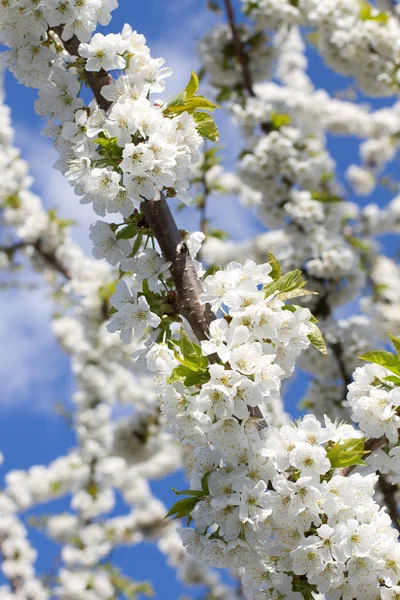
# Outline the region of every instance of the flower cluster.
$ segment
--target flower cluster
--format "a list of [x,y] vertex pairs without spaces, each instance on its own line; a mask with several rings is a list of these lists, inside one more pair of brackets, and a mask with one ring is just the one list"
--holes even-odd
[[57,1],[47,0],[31,2],[27,0],[17,1],[12,0],[2,3],[0,10],[0,37],[1,41],[12,48],[6,55],[8,66],[18,79],[23,81],[24,85],[36,87],[46,81],[48,77],[48,65],[54,60],[59,60],[47,43],[43,43],[48,36],[48,28],[60,29],[62,39],[68,41],[75,35],[80,41],[88,41],[92,33],[98,25],[107,25],[111,18],[111,13],[118,5],[117,0],[88,0],[83,3],[76,0]]
[[[90,35],[99,23],[104,24],[109,21],[109,13],[117,4],[111,0],[92,0],[84,3],[25,2],[23,7],[6,4],[0,8],[1,29],[0,40],[12,49],[6,55],[8,66],[22,83],[39,87],[39,97],[35,104],[37,113],[52,120],[45,134],[56,139],[54,143],[61,156],[56,167],[62,171],[73,186],[82,203],[92,203],[96,214],[119,213],[125,218],[130,217],[143,201],[153,199],[157,190],[165,190],[169,196],[179,195],[184,202],[190,200],[187,192],[192,164],[199,159],[198,150],[202,142],[194,118],[184,110],[169,108],[161,101],[150,102],[149,94],[163,92],[165,86],[164,79],[171,74],[171,70],[162,66],[165,60],[152,57],[143,37],[126,25],[120,34],[104,35],[97,33],[90,39]],[[80,95],[80,78],[86,82],[107,70],[117,71],[117,78],[104,77],[96,99],[86,108]],[[74,45],[73,34],[81,42],[76,49]]]
[[1,569],[9,584],[0,585],[0,597],[6,599],[15,597],[13,593],[19,593],[20,597],[33,598],[37,600],[47,600],[49,596],[48,592],[36,576],[33,565],[37,557],[37,553],[28,540],[26,528],[18,517],[18,506],[3,490],[0,494],[1,517],[0,522],[0,546],[2,558]]
[[[199,49],[204,67],[209,75],[212,85],[218,88],[221,96],[229,97],[233,91],[239,90],[243,82],[242,68],[235,51],[235,44],[230,27],[221,24],[208,34],[201,40]],[[251,76],[254,81],[261,81],[269,78],[272,72],[274,56],[274,48],[267,44],[267,37],[259,32],[254,32],[247,25],[241,25],[237,32],[243,47],[251,58],[249,65]]]
[[400,389],[390,381],[391,372],[382,366],[372,364],[357,368],[354,374],[354,382],[349,385],[349,392],[347,398],[349,406],[352,412],[351,416],[352,420],[358,423],[361,430],[370,438],[379,438],[384,435],[391,443],[398,443],[400,424],[400,417],[397,412],[400,404]]
[[[0,551],[2,556],[1,569],[7,582],[0,586],[0,596],[6,600],[17,597],[32,600],[79,598],[83,600],[107,599],[116,594],[148,593],[148,585],[135,582],[109,564],[111,552],[120,545],[136,546],[145,540],[154,541],[185,583],[191,586],[203,585],[216,597],[226,600],[236,600],[236,594],[222,583],[218,574],[187,555],[173,525],[164,520],[167,509],[151,491],[148,480],[163,477],[181,467],[183,452],[164,429],[151,379],[146,369],[131,359],[132,352],[138,349],[137,341],[126,345],[104,327],[109,309],[109,298],[114,293],[116,275],[105,265],[86,257],[69,236],[69,221],[58,216],[55,210],[45,212],[40,198],[31,192],[27,165],[14,146],[9,110],[3,103],[3,91],[1,87],[0,128],[0,162],[3,174],[0,184],[0,201],[3,239],[0,254],[1,269],[13,270],[21,254],[36,271],[44,276],[60,301],[52,326],[61,345],[71,357],[77,388],[73,396],[73,414],[68,416],[76,434],[77,447],[46,465],[35,465],[25,471],[19,470],[9,471],[5,476],[5,488],[0,495],[1,512]],[[49,586],[41,582],[32,567],[37,554],[28,541],[28,533],[17,514],[61,497],[70,498],[70,510],[38,519],[37,527],[44,528],[47,535],[61,545],[61,564]],[[156,262],[153,252],[138,252],[135,265],[136,278],[147,277],[152,290]],[[126,514],[114,516],[116,492],[122,495],[127,506]],[[116,417],[112,408],[124,405],[122,417]],[[198,248],[198,236],[194,236],[191,248]]]
[[192,490],[199,490],[199,482],[208,481],[204,491],[195,496],[190,514],[196,527],[180,531],[189,553],[216,567],[241,567],[244,595],[250,599],[267,597],[304,598],[303,593],[318,591],[330,599],[345,597],[374,599],[395,592],[399,577],[399,553],[398,534],[391,526],[390,518],[373,499],[376,476],[356,473],[347,477],[334,469],[339,463],[337,453],[343,452],[342,458],[362,441],[361,434],[348,425],[339,425],[326,419],[325,428],[311,415],[294,425],[286,425],[279,429],[271,428],[246,437],[246,424],[234,427],[227,424],[216,435],[210,437],[210,446],[196,449],[191,476]]
[[[202,251],[204,259],[214,264],[224,264],[243,256],[261,263],[268,252],[273,252],[285,270],[301,269],[318,295],[302,299],[319,320],[332,360],[324,362],[312,349],[301,358],[300,365],[312,376],[302,406],[321,416],[325,413],[342,418],[349,418],[348,407],[345,402],[347,385],[355,368],[360,364],[355,357],[378,344],[387,331],[399,332],[398,268],[390,258],[379,255],[375,235],[398,231],[399,211],[397,197],[384,208],[369,204],[363,208],[346,201],[348,194],[336,180],[335,165],[326,148],[326,132],[362,138],[360,150],[363,166],[352,165],[346,174],[354,192],[356,178],[370,183],[369,193],[396,152],[399,126],[398,104],[372,112],[362,105],[331,97],[323,90],[315,90],[306,72],[307,66],[304,43],[299,29],[292,27],[288,33],[284,28],[276,36],[276,71],[279,82],[257,83],[253,86],[254,96],[229,105],[244,135],[244,149],[240,158],[236,188],[244,204],[257,207],[260,217],[268,227],[282,227],[239,243],[227,242],[212,238],[206,240]],[[334,308],[360,297],[363,314],[340,320],[334,320]],[[298,10],[292,4],[288,12]]]
[[[23,84],[40,87],[35,111],[51,120],[46,129],[60,155],[57,166],[73,186],[82,203],[91,203],[97,215],[120,213],[123,223],[94,222],[90,232],[95,256],[119,267],[119,280],[103,263],[96,267],[71,244],[62,221],[53,213],[46,216],[27,192],[25,168],[11,148],[0,161],[13,174],[0,195],[7,225],[15,226],[22,241],[0,255],[6,267],[20,249],[68,280],[59,293],[74,308],[53,323],[57,336],[70,354],[79,390],[74,395],[77,448],[47,466],[7,474],[5,495],[20,509],[67,494],[71,496],[71,512],[47,520],[48,535],[62,543],[62,568],[53,591],[56,597],[89,600],[134,593],[133,583],[104,566],[114,547],[155,537],[185,581],[206,583],[213,597],[235,598],[204,565],[240,569],[244,594],[251,600],[268,597],[295,600],[323,592],[328,600],[393,598],[398,592],[400,547],[389,516],[373,498],[378,475],[352,472],[364,464],[366,439],[382,446],[368,458],[370,468],[398,473],[399,371],[373,366],[357,370],[346,401],[359,430],[325,418],[323,426],[313,415],[276,429],[275,407],[279,405],[282,382],[294,372],[296,358],[312,345],[325,354],[324,340],[308,307],[284,303],[297,297],[315,309],[335,360],[323,369],[310,353],[308,371],[319,376],[314,382],[314,399],[342,379],[341,398],[330,394],[341,407],[356,352],[364,351],[373,334],[363,318],[333,323],[333,307],[358,294],[366,280],[374,282],[372,244],[358,238],[399,225],[396,201],[386,212],[343,202],[344,191],[335,179],[335,164],[326,148],[325,129],[367,137],[361,147],[362,167],[353,164],[346,173],[350,184],[360,195],[371,191],[384,167],[395,155],[400,122],[389,123],[394,109],[371,116],[366,109],[338,102],[315,90],[307,77],[304,45],[298,28],[280,29],[270,50],[263,34],[244,27],[237,30],[243,56],[238,56],[234,29],[221,28],[202,43],[203,59],[221,99],[235,98],[231,108],[247,139],[240,161],[239,178],[225,177],[247,203],[258,204],[266,224],[285,227],[250,244],[250,250],[264,255],[261,261],[231,262],[207,275],[195,260],[205,234],[171,235],[178,264],[166,261],[156,248],[154,228],[148,215],[156,203],[177,195],[187,203],[189,183],[203,136],[216,140],[215,125],[205,111],[216,106],[197,94],[198,78],[193,74],[185,90],[167,103],[149,100],[152,93],[161,93],[170,70],[163,67],[163,59],[153,59],[143,37],[126,25],[120,34],[93,34],[98,23],[107,23],[114,1],[5,0],[0,7],[0,40],[11,49],[5,54],[8,65]],[[398,20],[364,2],[283,1],[269,26],[305,24],[317,29],[320,52],[338,71],[355,76],[365,90],[382,96],[397,87]],[[188,557],[146,479],[167,475],[181,464],[182,454],[174,440],[185,446],[190,482],[189,497],[178,501],[169,513],[194,521],[195,528],[181,531]],[[225,179],[219,168],[209,171],[211,155],[206,153],[199,167],[204,193]],[[181,322],[199,307],[206,307],[199,346]],[[244,3],[259,25],[277,3],[267,0]],[[198,290],[185,314],[181,294],[196,288],[176,283],[188,270]],[[269,72],[276,55],[278,84],[251,86]],[[113,406],[132,405],[132,416],[114,420]],[[116,490],[129,507],[124,516],[114,516]],[[35,555],[21,542],[27,578],[34,579],[29,565]],[[86,107],[79,91],[82,84],[91,86],[95,99]],[[158,395],[153,394],[143,365],[155,374]],[[302,273],[311,278],[318,296],[304,289]],[[9,581],[17,560],[11,543]],[[271,250],[274,243],[284,266],[285,276]],[[39,600],[48,593],[40,588],[29,594]],[[6,146],[11,132],[5,127]]]
[[368,94],[382,96],[390,96],[399,86],[397,71],[397,41],[400,30],[398,13],[384,12],[367,1],[339,0],[333,2],[329,0],[300,0],[293,2],[289,0],[242,0],[245,13],[255,19],[257,28],[276,29],[283,25],[305,25],[314,28],[317,48],[327,63],[336,71],[356,79],[358,86]]
[[[157,360],[151,358],[156,351],[154,347],[148,364],[150,369],[164,372],[164,381],[177,382],[168,386],[163,395],[162,409],[171,428],[182,443],[190,443],[196,446],[214,440],[218,443],[232,443],[236,434],[246,438],[246,432],[241,430],[238,420],[246,420],[250,427],[249,436],[254,425],[252,417],[263,418],[267,416],[270,399],[279,394],[281,380],[293,372],[295,360],[302,350],[310,345],[310,339],[315,327],[310,321],[311,315],[308,309],[287,310],[281,297],[285,294],[276,287],[270,275],[272,268],[269,264],[258,265],[247,260],[243,266],[238,263],[230,263],[225,269],[205,278],[201,302],[209,303],[216,314],[222,311],[223,315],[211,322],[209,339],[201,343],[201,349],[190,341],[182,342],[186,337],[181,333],[181,345],[183,368],[176,367],[177,362],[172,351],[157,349]],[[199,367],[192,366],[188,361],[191,353],[198,353]],[[205,382],[200,391],[190,390],[192,376],[194,384]],[[216,357],[217,363],[209,365],[206,357]],[[181,375],[190,389],[183,387]],[[187,346],[192,348],[188,355]]]

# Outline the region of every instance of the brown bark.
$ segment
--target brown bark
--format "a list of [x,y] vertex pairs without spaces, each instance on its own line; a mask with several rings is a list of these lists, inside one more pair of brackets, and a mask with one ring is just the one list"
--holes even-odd
[[[171,262],[171,274],[175,284],[178,296],[179,312],[187,319],[194,333],[200,341],[208,338],[209,324],[215,318],[208,305],[202,305],[199,300],[199,296],[202,291],[202,287],[186,245],[182,239],[165,197],[163,193],[157,190],[153,200],[143,202],[142,206],[147,222],[159,244],[163,255],[166,261]],[[112,83],[112,76],[103,70],[99,72],[85,72],[85,80],[92,91],[99,105],[106,112],[112,104],[101,95],[101,88]],[[63,42],[65,48],[72,56],[78,56],[79,40],[74,36],[69,40]],[[61,39],[62,27],[53,29]]]

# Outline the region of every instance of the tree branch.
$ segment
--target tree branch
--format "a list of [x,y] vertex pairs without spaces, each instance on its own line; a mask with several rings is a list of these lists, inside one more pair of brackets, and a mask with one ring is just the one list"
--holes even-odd
[[[147,222],[159,244],[164,258],[171,263],[170,271],[177,291],[180,314],[186,318],[199,341],[209,339],[209,325],[215,317],[208,304],[204,305],[200,303],[199,298],[202,291],[202,287],[193,262],[189,255],[188,247],[184,242],[162,191],[157,190],[153,199],[142,202],[142,208]],[[86,80],[101,108],[107,111],[112,104],[104,99],[100,93],[103,86],[112,83],[112,77],[104,71],[90,73],[85,71]],[[66,50],[73,56],[78,56],[79,40],[75,36],[63,44]],[[263,416],[259,407],[249,407],[250,416],[260,421],[260,427],[266,426]],[[53,29],[61,39],[62,27]]]
[[240,38],[235,20],[234,12],[231,0],[224,0],[227,15],[232,35],[234,48],[236,55],[241,67],[244,86],[250,96],[255,97],[256,95],[253,89],[252,78],[249,66],[249,60],[243,49],[243,45]]
[[32,246],[45,262],[56,271],[62,275],[68,280],[72,279],[69,271],[53,253],[47,252],[43,249],[40,237]]
[[200,304],[199,297],[202,291],[202,287],[193,262],[189,255],[188,247],[182,238],[164,195],[162,192],[157,191],[153,200],[143,202],[142,207],[145,214],[146,220],[158,242],[165,260],[171,263],[170,270],[177,290],[179,311],[188,321],[197,338],[201,341],[208,338],[209,325],[215,317],[209,306]]
[[11,246],[0,246],[0,252],[4,252],[5,254],[12,255],[18,251],[30,247],[34,248],[34,249],[44,262],[50,266],[56,271],[70,281],[71,275],[68,270],[55,255],[54,253],[47,252],[43,247],[42,239],[41,241],[40,237],[36,242],[32,243],[21,241],[17,242]]
[[[113,78],[109,73],[102,69],[98,72],[85,71],[85,79],[87,84],[90,88],[100,108],[106,111],[111,107],[112,103],[104,98],[101,93],[101,90],[104,86],[109,85],[113,82]],[[79,39],[75,35],[67,41],[62,40],[63,25],[59,26],[53,27],[50,29],[57,34],[62,42],[65,48],[71,56],[79,57],[79,53],[78,50],[80,43]]]
[[[171,274],[175,284],[178,296],[178,303],[180,312],[188,321],[197,338],[201,341],[208,338],[209,324],[215,318],[209,306],[200,304],[199,297],[202,291],[202,287],[186,245],[183,241],[164,195],[163,193],[157,190],[153,200],[143,202],[142,206],[147,222],[159,244],[163,255],[166,261],[171,262]],[[106,111],[111,107],[112,103],[106,100],[101,94],[102,87],[111,83],[112,79],[110,74],[103,70],[99,72],[85,72],[85,80],[92,91],[100,107]],[[72,56],[78,56],[79,40],[74,35],[70,40],[63,42],[65,48]],[[61,40],[62,26],[53,28]]]

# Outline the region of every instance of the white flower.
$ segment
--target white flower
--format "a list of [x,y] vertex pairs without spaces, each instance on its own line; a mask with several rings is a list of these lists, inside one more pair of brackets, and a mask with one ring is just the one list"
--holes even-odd
[[382,587],[380,589],[381,599],[384,600],[398,600],[400,597],[400,586],[395,586],[390,588]]
[[262,348],[261,344],[257,342],[245,343],[232,351],[230,360],[230,364],[241,373],[249,375],[255,373],[260,363],[262,355]]
[[228,327],[227,322],[223,319],[218,319],[211,322],[209,333],[209,340],[203,341],[201,343],[201,347],[204,354],[207,355],[217,353],[223,362],[227,362],[230,358],[231,352],[226,344],[226,334]]
[[97,32],[92,38],[90,43],[81,43],[79,47],[79,55],[87,59],[86,68],[87,71],[99,71],[103,69],[107,71],[115,69],[124,69],[126,65],[126,61],[120,54],[124,52],[125,46],[121,37],[112,34],[105,36]]
[[331,467],[331,463],[327,457],[326,452],[321,446],[313,446],[307,443],[298,443],[294,449],[290,452],[289,459],[292,465],[296,468],[300,470],[302,476],[309,476],[316,477],[319,482],[319,475],[326,473]]
[[93,207],[96,213],[101,216],[106,216],[107,207],[116,197],[120,190],[120,175],[108,168],[94,168],[88,177],[85,187],[86,196],[81,199],[81,204],[93,202]]
[[324,564],[318,548],[315,544],[317,540],[316,536],[311,536],[305,539],[299,544],[297,549],[292,551],[290,554],[293,560],[292,569],[296,575],[302,575],[307,574],[308,578],[321,572],[323,568]]
[[106,258],[109,263],[114,266],[121,262],[130,251],[130,243],[126,240],[117,240],[116,236],[107,222],[98,221],[90,226],[90,238],[94,245],[92,252],[94,257],[98,259]]
[[219,472],[211,473],[208,482],[210,493],[212,497],[211,504],[215,509],[221,509],[230,506],[240,505],[240,492],[243,488],[245,479],[244,472],[240,470],[235,470],[229,473]]
[[148,326],[155,328],[160,324],[161,320],[158,316],[150,311],[149,306],[144,296],[140,296],[136,301],[130,302],[123,305],[112,317],[110,322],[106,328],[111,332],[121,331],[120,336],[124,342],[130,342],[132,335],[132,331],[134,331],[135,336],[139,341],[143,336],[145,331]]
[[122,268],[125,270],[129,270],[133,271],[134,281],[141,282],[147,279],[150,290],[157,291],[159,287],[159,275],[166,272],[171,264],[165,261],[155,249],[147,248],[139,252],[133,259],[128,258],[122,262]]
[[246,521],[249,519],[256,521],[264,515],[269,514],[265,512],[266,504],[265,500],[266,496],[266,485],[263,481],[259,481],[256,485],[250,488],[246,484],[244,487],[240,497],[240,505],[239,514],[241,521]]
[[132,175],[142,176],[153,168],[154,164],[154,155],[147,145],[142,143],[137,145],[131,144],[126,144],[123,153],[123,159],[120,166],[123,171]]

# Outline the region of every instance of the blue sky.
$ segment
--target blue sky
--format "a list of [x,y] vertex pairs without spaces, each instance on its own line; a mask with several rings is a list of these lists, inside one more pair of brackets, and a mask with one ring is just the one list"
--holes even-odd
[[[0,323],[0,376],[1,380],[0,403],[0,448],[6,457],[2,473],[14,468],[28,468],[31,464],[46,463],[65,452],[74,445],[73,433],[53,409],[56,402],[68,404],[74,385],[70,372],[69,359],[60,349],[54,339],[49,322],[53,305],[43,284],[35,290],[1,292],[0,297],[0,311],[3,317]],[[168,93],[183,89],[192,69],[197,70],[199,63],[196,53],[196,44],[201,34],[216,22],[217,17],[205,9],[206,2],[196,0],[148,0],[144,3],[122,0],[107,31],[119,32],[126,21],[146,36],[153,56],[163,56],[175,72],[168,84]],[[12,108],[13,120],[17,135],[17,144],[28,161],[35,179],[34,190],[41,195],[47,207],[59,207],[60,213],[78,220],[79,226],[74,229],[74,237],[89,253],[88,227],[93,219],[91,207],[81,206],[60,174],[50,169],[57,156],[46,140],[40,137],[41,119],[34,114],[33,103],[37,92],[19,86],[11,76],[6,77],[7,102]],[[138,579],[150,579],[154,582],[158,598],[169,600],[177,599],[185,590],[153,545],[138,548],[118,550],[113,557],[127,573]],[[228,229],[234,239],[246,238],[264,229],[254,215],[241,208],[236,200],[220,200],[211,205],[209,214],[214,226]],[[316,87],[323,87],[331,91],[346,88],[350,81],[327,71],[314,51],[309,49],[310,71]],[[346,166],[358,157],[358,144],[356,140],[341,139],[329,136],[329,147],[338,164],[339,173],[342,177]],[[227,165],[231,165],[240,148],[237,134],[221,111],[218,117]],[[39,571],[44,572],[56,565],[57,548],[48,542],[40,533],[32,532],[32,538],[39,551]],[[169,506],[173,501],[171,486],[182,487],[181,474],[155,483],[152,488]],[[291,384],[286,397],[288,410],[295,411],[295,401],[302,396],[307,381],[301,374]],[[192,210],[179,215],[180,224],[188,229],[197,228],[197,216]],[[67,507],[65,500],[35,510],[34,514],[56,512]],[[393,255],[397,248],[394,237],[384,239],[389,253]],[[380,204],[388,201],[389,194],[381,189],[373,199]],[[376,108],[392,101],[387,100],[370,102]],[[32,273],[26,273],[27,280],[39,282]],[[118,502],[118,510],[124,509],[122,502]],[[198,591],[192,596],[199,597],[202,593]]]

